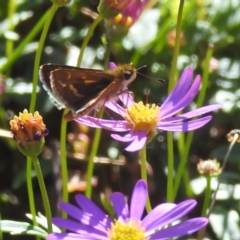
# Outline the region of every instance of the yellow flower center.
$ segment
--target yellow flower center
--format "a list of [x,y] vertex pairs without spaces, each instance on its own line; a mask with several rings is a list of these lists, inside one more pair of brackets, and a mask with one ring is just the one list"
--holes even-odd
[[159,113],[160,107],[155,104],[146,104],[145,106],[141,100],[139,103],[135,103],[131,106],[125,110],[127,114],[123,117],[128,121],[128,124],[133,130],[138,131],[144,131],[148,133],[155,129],[160,117],[159,118]]
[[33,113],[35,114],[29,113],[25,108],[24,112],[19,114],[19,116],[14,116],[13,120],[10,121],[10,126],[15,140],[20,141],[18,142],[31,141],[39,140],[41,139],[36,139],[36,137],[40,138],[44,136],[46,132],[46,127],[44,123],[43,122],[42,116],[37,111]]
[[145,238],[144,239],[145,229],[140,227],[141,222],[140,221],[136,222],[132,220],[128,220],[125,222],[116,221],[114,224],[113,222],[110,231],[109,229],[108,235],[109,239],[114,240],[145,240],[150,238]]

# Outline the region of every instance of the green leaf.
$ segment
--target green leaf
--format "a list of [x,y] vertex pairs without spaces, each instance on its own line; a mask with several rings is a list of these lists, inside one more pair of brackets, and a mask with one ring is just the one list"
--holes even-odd
[[2,220],[0,223],[2,232],[7,232],[11,234],[12,235],[33,235],[41,237],[45,239],[48,234],[46,231],[41,228],[37,226],[32,225],[26,222],[22,222],[7,220]]
[[[46,229],[47,229],[48,225],[47,226],[47,221],[46,217],[39,212],[38,211],[38,216],[36,216],[36,220],[38,224]],[[52,224],[52,228],[54,233],[61,233],[60,227],[59,229],[56,225]],[[27,217],[32,220],[33,218],[32,214],[28,213],[30,214],[26,214]]]

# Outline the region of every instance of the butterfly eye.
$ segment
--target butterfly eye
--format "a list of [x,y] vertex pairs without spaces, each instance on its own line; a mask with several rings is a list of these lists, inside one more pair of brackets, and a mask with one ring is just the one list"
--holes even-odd
[[125,80],[129,80],[132,76],[133,72],[128,70],[126,71],[124,71],[124,78]]

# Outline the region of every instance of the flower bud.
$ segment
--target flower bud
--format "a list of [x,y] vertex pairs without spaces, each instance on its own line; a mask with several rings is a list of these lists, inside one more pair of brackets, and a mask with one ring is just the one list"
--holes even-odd
[[42,117],[37,111],[33,113],[35,114],[29,113],[26,109],[22,112],[24,113],[19,113],[19,116],[14,115],[14,117],[10,122],[10,126],[13,136],[14,140],[17,142],[17,146],[20,151],[26,156],[30,157],[37,156],[41,153],[45,142],[45,136],[48,135],[48,131],[46,128],[45,123],[44,125]]
[[114,17],[118,14],[122,12],[125,8],[133,2],[135,1],[133,0],[100,0],[99,6],[98,7],[98,11],[101,16],[105,19],[113,18]]

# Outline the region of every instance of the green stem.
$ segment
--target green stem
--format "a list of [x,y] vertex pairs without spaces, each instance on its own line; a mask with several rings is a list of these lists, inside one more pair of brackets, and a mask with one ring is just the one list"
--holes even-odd
[[202,82],[201,91],[199,93],[197,101],[197,107],[201,107],[204,102],[204,101],[206,94],[208,83],[209,74],[210,62],[212,57],[213,51],[213,45],[210,44],[207,49],[205,60],[204,68],[203,71]]
[[[56,12],[57,8],[54,4],[46,16],[47,21],[46,21],[40,40],[38,49],[36,53],[34,65],[33,82],[33,86],[30,104],[29,112],[33,112],[35,108],[36,102],[36,93],[38,78],[38,71],[40,60],[42,50],[43,46],[49,26],[53,17],[55,12]],[[27,179],[28,191],[30,208],[33,218],[34,225],[36,222],[36,218],[35,220],[36,213],[34,201],[33,191],[32,188],[31,167],[31,163],[29,158],[27,158],[27,173],[26,171]],[[48,198],[46,201],[45,198],[47,198],[46,189],[45,192],[42,186],[40,186],[42,194],[45,194],[45,196],[42,195],[44,201],[45,210],[48,221],[48,229],[49,233],[52,232],[51,217],[50,207],[49,202],[47,207],[46,202],[47,201],[48,203]],[[42,177],[41,170],[37,170],[38,164],[38,160],[33,160],[36,171],[41,175],[41,177],[39,177],[39,184],[43,184],[44,185],[43,179]]]
[[203,204],[202,215],[203,217],[207,216],[207,210],[209,207],[211,196],[211,178],[212,177],[208,176],[206,178],[206,183],[207,183],[205,191],[204,203]]
[[[17,8],[15,0],[10,0],[9,3],[8,20],[9,27],[8,28],[9,31],[13,31],[14,30],[14,26],[13,19],[16,9]],[[11,39],[7,39],[6,42],[6,47],[5,51],[7,59],[12,53],[13,47],[13,40]]]
[[[87,177],[86,182],[87,180],[87,185],[85,195],[89,198],[91,198],[92,192],[92,179],[94,168],[94,159],[97,153],[100,139],[101,135],[101,129],[96,129],[95,132],[92,146],[91,151],[88,162],[87,173]],[[104,67],[104,69],[107,69],[108,67],[110,52],[109,48],[107,48],[105,60]],[[103,110],[102,110],[99,117],[102,118],[103,114]],[[80,55],[79,58],[80,59],[81,59]]]
[[[101,135],[101,129],[96,129],[95,131],[92,148],[91,151],[89,158],[87,173],[87,186],[85,194],[88,198],[91,198],[92,192],[92,180],[94,165],[94,157],[96,156],[98,149],[100,139]],[[94,21],[88,30],[87,34],[84,39],[81,47],[79,56],[77,62],[77,66],[79,66],[81,65],[84,52],[85,49],[92,35],[94,30],[98,24],[102,21],[102,17],[99,15]],[[101,117],[103,113],[103,111],[101,111],[100,116]]]
[[[66,155],[66,140],[67,124],[65,120],[63,119],[62,118],[61,127],[61,134],[60,138],[61,152],[61,164],[62,168],[63,186],[63,201],[67,201],[68,199],[68,192],[67,188],[68,176],[67,170]],[[77,62],[77,66],[80,66],[81,64],[84,51],[91,37],[93,32],[97,25],[97,24],[103,19],[99,16],[92,24],[89,29],[87,34],[86,37],[85,37],[81,47],[79,56]],[[88,183],[87,185],[87,189],[88,193],[85,193],[91,195],[91,190],[88,190],[88,187],[91,187],[91,181],[90,179],[90,184]],[[66,114],[67,110],[65,110],[64,112],[64,116]],[[63,217],[66,216],[65,212],[64,214],[63,212]],[[87,176],[88,178],[90,177],[88,176]]]
[[48,16],[48,12],[46,12],[42,17],[36,24],[34,27],[27,36],[23,39],[19,45],[11,54],[8,58],[7,62],[0,68],[0,72],[4,72],[10,68],[11,64],[13,64],[20,55],[27,44],[33,40],[34,38],[39,32],[42,28],[42,27],[46,21],[46,20]]
[[[174,188],[174,200],[177,194],[178,190],[178,189],[180,185],[181,179],[185,170],[186,165],[190,149],[194,133],[194,131],[187,133],[186,143],[185,144],[183,157],[180,159],[180,163],[176,174]],[[210,61],[212,56],[213,51],[213,47],[210,45],[207,50],[205,61],[205,65],[202,80],[202,87],[197,100],[197,108],[201,106],[202,106],[206,93],[208,80],[209,72]]]
[[[147,165],[146,148],[146,143],[145,145],[140,151],[141,167],[141,179],[145,180],[147,184]],[[152,210],[150,202],[149,195],[147,196],[146,209],[148,213]]]
[[[94,167],[94,159],[98,151],[99,143],[101,135],[102,130],[101,128],[97,128],[94,135],[93,142],[90,155],[89,158],[87,170],[87,184],[86,191],[85,193],[86,197],[91,198],[92,192],[92,179]],[[103,114],[103,108],[100,113],[99,119],[100,118],[102,118]]]
[[168,92],[170,93],[175,84],[176,79],[175,78],[177,62],[179,53],[180,45],[180,37],[181,33],[182,17],[184,4],[184,0],[180,0],[180,4],[179,6],[177,22],[176,29],[176,40],[175,44],[173,57],[171,69],[170,74],[169,85]]
[[90,27],[87,33],[87,34],[84,39],[81,47],[79,56],[77,62],[77,66],[79,66],[80,67],[82,60],[84,52],[85,49],[93,33],[93,32],[98,24],[102,19],[103,18],[99,15],[94,21]]
[[[238,132],[235,132],[232,140],[227,151],[222,164],[221,171],[222,172],[221,175],[218,176],[218,183],[214,193],[212,197],[210,205],[208,209],[208,212],[206,216],[208,219],[210,215],[211,214],[215,204],[217,193],[219,189],[223,172],[224,172],[226,165],[229,159],[230,154],[232,151],[233,147],[236,143],[238,140],[240,136]],[[205,227],[198,232],[198,236],[197,240],[202,240],[204,236],[206,231],[206,227]],[[222,239],[221,237],[220,239]]]
[[[179,155],[180,161],[184,158],[185,150],[185,137],[186,137],[184,133],[182,131],[180,134],[179,132],[179,137],[177,141],[178,145]],[[185,191],[188,197],[193,198],[194,196],[192,189],[189,183],[190,181],[190,177],[188,169],[186,169],[184,173],[183,180],[184,181]]]
[[2,210],[1,201],[0,203],[0,239],[3,239],[3,235],[1,223],[2,219],[2,215],[1,210]]
[[[175,45],[174,52],[171,69],[170,74],[169,85],[168,92],[170,93],[172,89],[175,84],[175,77],[177,61],[179,53],[180,45],[181,23],[182,25],[182,15],[184,3],[184,0],[181,0],[180,2],[178,14],[176,30],[176,41]],[[173,200],[173,177],[174,165],[173,146],[173,140],[172,133],[168,131],[167,135],[168,149],[168,165],[167,194],[167,201],[172,202]]]
[[172,132],[167,132],[167,137],[168,155],[168,166],[167,183],[167,202],[172,202],[173,200],[173,182],[174,166],[173,143],[173,139]]
[[47,219],[48,233],[51,233],[52,231],[52,219],[51,210],[50,206],[46,189],[43,177],[41,170],[41,169],[38,158],[36,157],[31,157],[36,173],[38,180],[40,189],[44,207],[45,213]]
[[[34,226],[38,226],[38,224],[36,218],[36,211],[35,207],[33,191],[32,182],[32,162],[31,158],[27,157],[26,174],[27,174],[26,179],[27,183],[28,195],[30,210],[31,213],[33,218],[32,217],[33,224]],[[39,239],[39,237],[36,238]]]
[[34,111],[36,103],[36,93],[38,80],[38,76],[40,61],[42,51],[43,47],[47,34],[49,27],[52,21],[52,19],[58,7],[57,5],[53,4],[50,10],[49,10],[47,18],[42,32],[37,50],[35,58],[34,66],[33,79],[33,87],[31,96],[30,109],[29,111],[32,112]]
[[[64,202],[68,202],[68,180],[67,163],[66,159],[67,159],[66,147],[66,143],[67,135],[66,137],[67,129],[67,123],[63,118],[61,122],[60,142],[60,146],[61,152],[60,156],[61,162],[62,181],[62,198]],[[64,219],[67,215],[63,210],[62,212],[62,216]],[[69,110],[65,109],[63,115],[65,115],[68,111]]]

